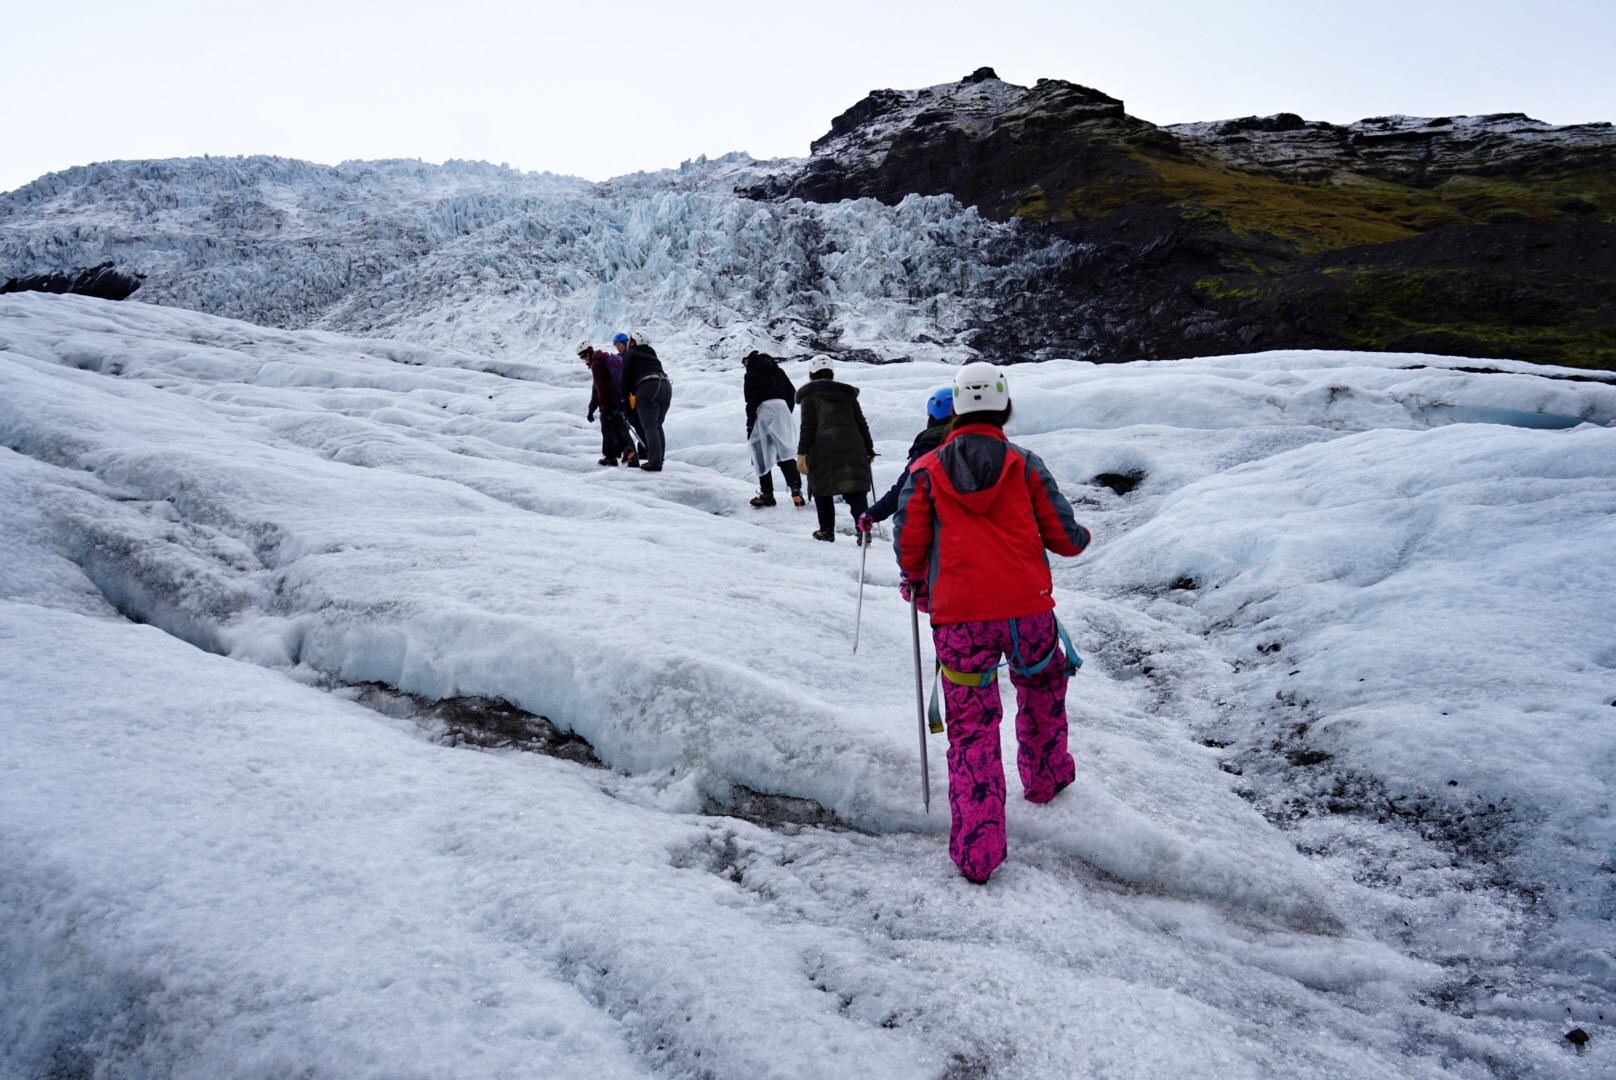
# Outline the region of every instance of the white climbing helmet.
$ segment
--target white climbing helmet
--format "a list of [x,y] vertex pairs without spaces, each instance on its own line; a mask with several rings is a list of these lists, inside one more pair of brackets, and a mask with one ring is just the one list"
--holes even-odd
[[833,362],[830,357],[820,354],[812,357],[809,362],[809,370],[810,376],[821,371],[833,371]]
[[594,350],[592,342],[587,339],[579,342],[576,351],[579,355],[592,355]]
[[646,332],[639,330],[630,332],[630,336],[633,342],[640,346],[651,346],[652,342],[649,336]]
[[1008,407],[1010,400],[1007,380],[1003,372],[991,363],[980,361],[964,365],[956,373],[953,385],[954,393],[953,406],[956,416],[974,412],[989,412],[1000,411]]

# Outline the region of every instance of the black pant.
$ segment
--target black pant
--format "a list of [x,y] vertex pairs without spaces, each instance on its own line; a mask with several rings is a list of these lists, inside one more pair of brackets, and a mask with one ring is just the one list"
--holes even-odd
[[[778,466],[791,492],[796,493],[801,490],[801,477],[794,460],[786,459],[779,462]],[[760,490],[765,494],[773,494],[774,489],[772,473],[766,473],[759,477]]]
[[601,410],[600,421],[602,433],[602,453],[604,457],[616,460],[625,453],[634,449],[634,439],[624,414],[621,410]]
[[644,452],[644,433],[637,409],[628,408],[625,400],[624,407],[626,421],[631,430],[631,437],[637,449],[637,452],[643,456]]
[[641,381],[635,390],[636,408],[645,438],[647,463],[659,466],[663,464],[665,445],[663,421],[671,403],[671,384],[666,378],[652,377]]
[[[815,504],[821,531],[829,532],[834,530],[835,515],[834,496],[815,496]],[[868,492],[856,492],[842,496],[850,509],[854,521],[868,509]]]
[[645,456],[645,438],[637,408],[629,406],[627,390],[623,394],[622,408],[626,424],[629,429],[631,447],[641,459]]

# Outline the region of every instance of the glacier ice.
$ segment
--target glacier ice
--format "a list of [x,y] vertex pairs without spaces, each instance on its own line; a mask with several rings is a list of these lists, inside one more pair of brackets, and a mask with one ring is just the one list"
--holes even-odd
[[[1518,363],[1477,374],[1443,358],[1310,352],[1109,366],[1057,361],[1015,369],[1016,437],[1040,453],[1097,537],[1092,554],[1054,567],[1059,610],[1089,662],[1069,695],[1080,781],[1047,808],[1011,801],[1011,859],[984,891],[960,883],[945,855],[940,816],[919,811],[908,621],[891,564],[872,557],[859,656],[849,651],[857,549],[811,541],[809,514],[753,510],[739,367],[676,356],[668,470],[656,476],[598,467],[582,365],[236,322],[168,307],[29,294],[0,299],[0,1060],[10,1072],[492,1076],[1382,1076],[1603,1075],[1612,1069],[1609,910],[1611,564],[1608,558],[1616,387]],[[317,687],[375,680],[420,695],[499,695],[587,736],[610,771],[533,755],[450,750],[413,726]],[[945,363],[853,368],[889,484]],[[1587,422],[1563,431],[1461,423],[1437,406],[1567,415]],[[810,800],[834,813],[834,827],[741,817],[763,797]],[[1093,481],[1108,471],[1143,476],[1124,496]],[[1596,1035],[1580,1054],[1562,1040],[1567,1020]]]
[[872,360],[971,358],[973,337],[1002,314],[1025,305],[1046,271],[1078,255],[1072,244],[1018,223],[994,223],[948,196],[912,196],[893,207],[869,199],[832,205],[750,201],[734,191],[787,164],[732,155],[599,184],[466,162],[375,161],[326,166],[268,157],[103,163],[54,173],[0,197],[0,266],[30,273],[110,262],[147,277],[135,299],[290,328],[313,327],[469,349],[493,357],[567,356],[581,336],[604,342],[617,330],[645,328],[663,350],[697,360],[736,359],[754,347],[785,356],[825,351]]

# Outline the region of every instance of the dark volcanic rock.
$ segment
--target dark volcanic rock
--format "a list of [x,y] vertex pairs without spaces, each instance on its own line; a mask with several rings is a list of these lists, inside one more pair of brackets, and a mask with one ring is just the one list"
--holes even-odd
[[1057,80],[1041,80],[1032,90],[1004,82],[985,67],[957,83],[911,91],[877,90],[832,121],[830,132],[814,142],[808,165],[784,193],[817,202],[870,196],[892,204],[909,194],[952,194],[998,218],[1008,217],[1030,178],[1060,185],[1066,178],[1102,172],[1116,165],[1106,147],[1099,147],[1098,161],[1086,162],[1086,125],[1107,125],[1134,135],[1154,131],[1154,127],[1124,115],[1122,102],[1098,91]]
[[1265,118],[1249,117],[1234,121],[1174,125],[1167,128],[1189,150],[1205,153],[1225,163],[1292,178],[1318,178],[1343,171],[1395,182],[1439,182],[1447,177],[1522,172],[1549,163],[1560,169],[1584,164],[1608,168],[1616,142],[1616,132],[1608,122],[1556,127],[1517,113],[1427,119],[1402,116],[1369,118],[1344,126],[1304,121],[1298,116],[1284,113]]
[[1095,476],[1092,481],[1096,485],[1107,487],[1119,496],[1126,495],[1137,487],[1145,478],[1145,473],[1138,470],[1131,470],[1125,473],[1102,473]]
[[1079,243],[1082,258],[1052,263],[1046,279],[1013,298],[974,342],[985,354],[1009,361],[1062,355],[1097,360],[1164,358],[1285,347],[1407,349],[1616,368],[1616,252],[1608,238],[1616,219],[1616,129],[1605,123],[1555,127],[1519,114],[1430,118],[1376,117],[1341,126],[1288,114],[1161,127],[1128,115],[1120,101],[1088,87],[1046,78],[1030,88],[1006,83],[985,67],[956,83],[909,91],[877,90],[835,119],[800,170],[745,194],[823,201],[871,197],[893,205],[909,194],[950,194],[997,220],[1022,219],[1035,245],[1041,231]]
[[35,291],[59,294],[71,293],[121,302],[140,288],[141,276],[119,272],[111,261],[92,268],[71,270],[65,273],[42,274],[11,278],[0,286],[0,294]]
[[1306,128],[1307,124],[1299,115],[1291,113],[1281,113],[1265,117],[1251,116],[1223,122],[1217,125],[1216,129],[1219,135],[1228,136],[1250,131],[1279,132],[1301,130]]

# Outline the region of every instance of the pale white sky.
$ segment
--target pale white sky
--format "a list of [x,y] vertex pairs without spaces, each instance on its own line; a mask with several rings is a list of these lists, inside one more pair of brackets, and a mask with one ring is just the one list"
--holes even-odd
[[574,2],[283,0],[225,3],[196,0],[0,0],[0,192],[54,170],[102,159],[266,153],[332,163],[354,157],[471,158],[599,178],[739,149],[759,157],[803,154],[833,116],[876,87],[910,88],[954,80],[985,64],[1013,83],[1056,76],[1124,98],[1129,113],[1161,123],[1288,111],[1339,122],[1393,112],[1421,115],[1521,111],[1554,123],[1616,119],[1616,0],[1229,0],[929,0],[808,0],[790,5],[754,0]]

